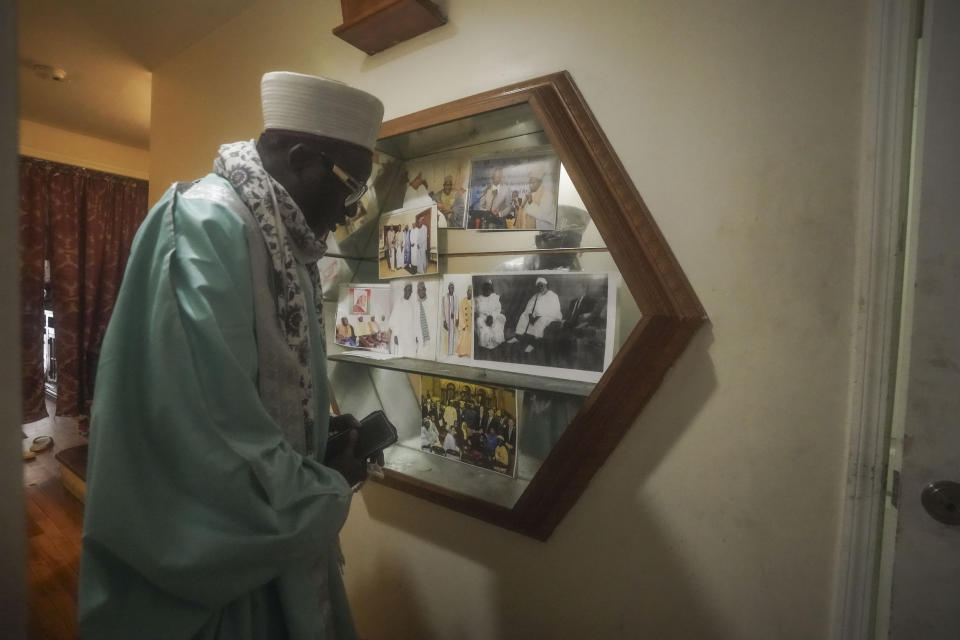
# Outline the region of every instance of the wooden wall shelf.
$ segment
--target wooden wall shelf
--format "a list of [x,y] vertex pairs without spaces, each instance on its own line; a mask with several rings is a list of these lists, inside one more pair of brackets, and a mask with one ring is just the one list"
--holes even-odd
[[440,11],[439,7],[429,0],[341,0],[344,23],[333,29],[333,34],[370,55],[372,55],[445,24],[447,20]]
[[[571,420],[534,471],[505,505],[424,473],[417,475],[405,459],[386,472],[384,484],[541,540],[546,539],[584,491],[588,483],[656,391],[666,373],[707,318],[703,307],[634,185],[568,72],[559,72],[469,97],[385,122],[380,131],[380,143],[388,147],[396,136],[411,136],[410,142],[444,137],[428,135],[472,124],[476,116],[497,119],[499,109],[528,104],[574,185],[626,287],[620,295],[630,295],[643,317],[623,338],[618,351],[597,384],[587,385],[566,380],[544,381],[533,376],[509,378],[506,374],[437,363],[400,360],[363,363],[372,371],[395,370],[405,374],[445,376],[478,383],[495,381],[518,388],[574,393],[582,399]],[[332,365],[360,366],[360,358],[331,354]],[[351,384],[358,377],[348,370],[342,377]],[[357,394],[365,402],[370,396]]]

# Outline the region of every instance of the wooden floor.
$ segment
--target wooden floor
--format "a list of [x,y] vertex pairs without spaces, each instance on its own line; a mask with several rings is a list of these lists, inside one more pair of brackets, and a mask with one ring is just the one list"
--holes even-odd
[[[81,503],[64,488],[59,478],[59,465],[53,456],[59,450],[85,443],[86,439],[78,433],[76,421],[64,418],[47,419],[24,425],[23,430],[27,437],[22,444],[27,449],[35,436],[52,435],[55,443],[53,448],[38,454],[35,460],[23,463],[29,560],[28,570],[29,639],[34,640],[73,640],[77,637],[76,626],[76,604],[83,508]],[[53,414],[53,406],[48,403],[48,410]]]

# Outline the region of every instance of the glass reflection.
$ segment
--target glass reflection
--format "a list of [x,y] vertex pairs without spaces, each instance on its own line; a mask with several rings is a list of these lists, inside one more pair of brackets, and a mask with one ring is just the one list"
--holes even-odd
[[[397,427],[401,440],[385,454],[387,468],[437,486],[509,508],[514,505],[579,410],[595,384],[559,374],[589,360],[599,336],[612,339],[612,354],[619,350],[642,317],[566,168],[560,163],[530,105],[521,104],[380,141],[369,188],[353,221],[328,239],[331,255],[322,262],[331,400],[337,410],[361,417],[382,408]],[[513,349],[511,357],[471,358],[469,365],[404,358],[363,362],[334,342],[339,283],[380,283],[378,269],[381,215],[400,208],[435,205],[439,208],[437,268],[440,274],[489,274],[472,284],[474,296],[482,296],[482,280],[494,280],[509,289],[511,275],[522,279],[503,319],[503,335],[494,348]],[[596,323],[572,322],[585,308],[582,297],[559,286],[563,278],[547,276],[559,291],[560,320],[556,323],[575,339],[539,343],[520,340],[519,317],[531,298],[534,278],[518,273],[528,271],[576,275],[585,280],[611,273],[609,298],[617,302],[597,318],[615,315],[611,333],[598,332]],[[546,182],[556,197],[555,220],[547,225],[525,217],[518,203],[544,192],[536,178]],[[539,347],[541,373],[523,369]],[[497,412],[492,434],[480,405]],[[469,385],[473,394],[465,399],[456,389]],[[494,183],[502,184],[508,197],[489,188]],[[484,388],[484,400],[476,400],[476,388]],[[428,279],[447,287],[442,276]],[[506,397],[514,398],[514,409],[508,410]]]

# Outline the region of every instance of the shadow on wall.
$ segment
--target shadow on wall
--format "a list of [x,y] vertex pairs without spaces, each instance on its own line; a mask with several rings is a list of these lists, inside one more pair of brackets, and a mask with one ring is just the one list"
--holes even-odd
[[[713,334],[708,324],[696,336],[645,409],[641,420],[626,436],[545,544],[375,484],[370,485],[362,492],[370,517],[441,549],[428,555],[432,558],[443,557],[446,550],[460,558],[444,560],[443,567],[424,567],[428,559],[383,551],[376,561],[376,579],[363,579],[350,590],[359,628],[365,637],[458,638],[631,638],[643,636],[673,638],[726,638],[722,617],[705,603],[694,582],[697,570],[676,551],[684,545],[674,540],[655,519],[656,510],[645,506],[642,495],[645,484],[718,385],[708,351]],[[456,570],[461,562],[468,571],[472,563],[487,568],[492,579],[483,602],[473,602]],[[462,615],[464,626],[444,615],[437,620],[423,620],[437,610]],[[483,620],[494,634],[467,626],[471,620]],[[381,604],[379,610],[366,606],[367,601]],[[681,494],[675,508],[684,509]],[[422,593],[427,584],[433,593]]]
[[[458,27],[453,23],[449,21],[444,25],[440,26],[425,33],[391,47],[372,56],[366,56],[363,61],[361,69],[365,72],[376,69],[401,57],[428,47],[436,43],[450,39],[456,36],[459,31]],[[444,16],[449,14],[443,9]]]

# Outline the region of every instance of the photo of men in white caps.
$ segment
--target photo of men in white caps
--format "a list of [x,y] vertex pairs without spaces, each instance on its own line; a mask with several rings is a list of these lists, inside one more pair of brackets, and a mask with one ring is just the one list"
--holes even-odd
[[471,167],[466,221],[468,229],[504,230],[523,229],[553,230],[556,225],[560,171],[560,162],[554,153],[537,153],[523,155],[503,156],[472,161]]
[[392,281],[392,309],[388,324],[390,335],[390,352],[396,356],[432,360],[436,359],[439,337],[437,325],[438,315],[438,280],[406,280]]
[[474,289],[480,291],[476,303],[474,360],[500,364],[503,369],[540,373],[544,375],[567,375],[563,371],[582,372],[584,376],[573,376],[582,379],[597,379],[611,359],[616,288],[609,274],[558,272],[518,272],[507,274],[479,274],[473,276]]

